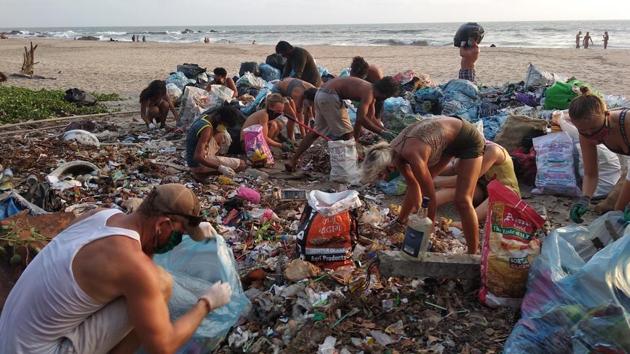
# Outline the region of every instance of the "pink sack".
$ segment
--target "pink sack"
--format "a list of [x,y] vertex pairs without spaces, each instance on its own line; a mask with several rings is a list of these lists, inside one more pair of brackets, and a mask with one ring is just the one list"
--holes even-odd
[[243,129],[243,137],[246,155],[254,167],[261,167],[267,165],[273,165],[274,159],[270,149],[264,137],[262,125],[256,124]]

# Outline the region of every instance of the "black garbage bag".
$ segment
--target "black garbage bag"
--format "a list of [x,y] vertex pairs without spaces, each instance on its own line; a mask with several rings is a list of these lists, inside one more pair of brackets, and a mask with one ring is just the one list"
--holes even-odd
[[258,63],[254,62],[242,62],[240,66],[239,72],[239,76],[243,76],[246,72],[250,72],[256,76],[260,76],[260,73]]
[[454,47],[460,47],[463,42],[467,42],[471,39],[474,39],[479,44],[482,40],[485,34],[483,27],[477,23],[471,22],[461,25],[457,31],[454,37]]
[[267,57],[265,63],[281,71],[282,71],[286,62],[286,59],[279,54],[272,54],[268,56]]
[[198,64],[193,64],[185,63],[181,65],[177,65],[177,71],[182,72],[187,78],[191,79],[196,80],[198,75],[205,72],[208,69],[200,67]]
[[97,100],[94,96],[84,91],[77,88],[72,88],[65,91],[64,100],[77,104],[79,106],[91,106],[96,104]]

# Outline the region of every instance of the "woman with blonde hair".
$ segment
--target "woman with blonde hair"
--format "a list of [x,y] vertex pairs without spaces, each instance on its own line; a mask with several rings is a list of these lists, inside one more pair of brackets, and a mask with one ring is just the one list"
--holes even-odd
[[[582,195],[573,205],[570,212],[570,219],[577,223],[582,223],[582,217],[589,209],[591,199],[597,187],[598,179],[598,168],[597,145],[603,144],[612,152],[626,156],[630,155],[630,125],[626,123],[626,117],[627,109],[611,112],[607,109],[605,102],[599,96],[592,94],[587,87],[580,87],[581,95],[573,99],[569,107],[569,114],[571,121],[578,130],[584,168],[584,175],[582,187]],[[626,178],[622,191],[615,205],[615,210],[623,210],[630,201],[630,174]]]
[[430,197],[428,217],[435,221],[437,205],[436,193],[433,178],[439,175],[453,158],[458,158],[454,203],[460,215],[469,253],[477,253],[479,245],[479,227],[473,203],[473,196],[477,179],[481,170],[482,160],[485,143],[483,138],[473,125],[458,118],[438,116],[417,122],[407,127],[390,143],[382,142],[368,149],[362,166],[364,182],[373,182],[389,171],[397,169],[407,182],[407,189],[399,216],[396,222],[399,226],[406,224],[410,214],[417,211],[423,196]]

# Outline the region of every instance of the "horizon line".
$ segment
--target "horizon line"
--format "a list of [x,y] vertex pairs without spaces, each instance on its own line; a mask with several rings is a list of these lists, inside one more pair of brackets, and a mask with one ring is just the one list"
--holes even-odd
[[195,24],[161,25],[97,25],[85,26],[81,25],[77,26],[18,26],[0,27],[2,30],[19,28],[20,27],[25,29],[42,28],[89,28],[108,27],[112,28],[117,27],[133,28],[152,27],[225,27],[246,27],[269,26],[279,27],[284,26],[331,26],[354,25],[398,25],[421,24],[453,24],[469,22],[488,23],[506,23],[511,22],[515,23],[538,22],[571,22],[580,21],[601,22],[624,21],[630,21],[630,19],[592,19],[588,20],[582,19],[572,19],[570,20],[508,20],[502,21],[498,20],[486,21],[449,21],[427,22],[393,22],[371,23],[323,23],[301,24],[241,24],[219,25],[206,24],[206,25]]

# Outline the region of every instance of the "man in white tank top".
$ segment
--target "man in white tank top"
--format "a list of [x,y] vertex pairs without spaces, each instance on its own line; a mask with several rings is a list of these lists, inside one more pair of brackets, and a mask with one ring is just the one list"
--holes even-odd
[[172,284],[170,275],[154,264],[151,258],[154,253],[162,253],[171,249],[181,241],[182,234],[187,234],[198,241],[211,237],[209,223],[201,222],[199,201],[192,191],[179,184],[168,184],[155,187],[136,211],[128,216],[115,209],[98,210],[82,217],[54,238],[30,263],[10,293],[0,317],[0,353],[133,353],[141,345],[148,353],[173,353],[191,337],[204,317],[211,311],[228,303],[232,295],[229,284],[215,283],[188,312],[174,322],[170,322],[167,304]]

